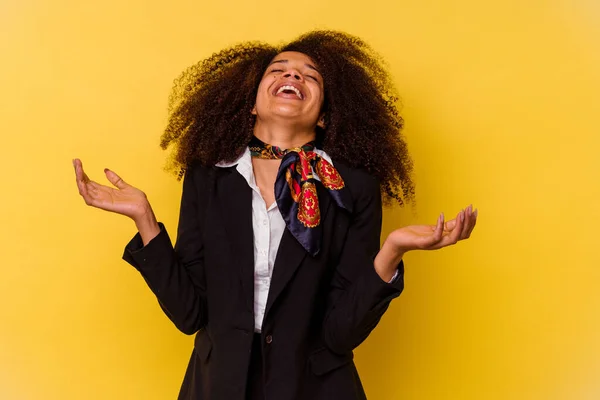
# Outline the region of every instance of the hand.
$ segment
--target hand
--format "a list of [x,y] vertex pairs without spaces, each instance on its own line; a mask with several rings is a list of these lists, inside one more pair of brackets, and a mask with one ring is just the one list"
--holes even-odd
[[438,219],[436,225],[413,225],[404,227],[391,232],[385,242],[400,254],[412,250],[433,250],[438,249],[455,244],[459,241],[469,238],[476,224],[477,216],[477,211],[470,205],[466,209],[459,212],[455,219],[445,222],[442,213]]
[[442,213],[438,219],[436,225],[417,225],[407,226],[396,230],[390,233],[384,243],[380,251],[377,255],[374,261],[375,270],[384,281],[389,282],[403,256],[407,251],[416,250],[433,250],[442,248],[456,243],[460,240],[468,239],[475,226],[477,218],[477,210],[474,211],[471,205],[459,213],[455,219],[445,222]]
[[88,205],[101,209],[131,217],[134,221],[138,221],[151,211],[150,205],[144,192],[128,184],[124,181],[115,173],[105,168],[105,173],[107,178],[117,189],[99,184],[89,179],[89,178],[83,170],[82,163],[79,159],[73,159],[73,165],[75,170],[77,186],[80,194]]

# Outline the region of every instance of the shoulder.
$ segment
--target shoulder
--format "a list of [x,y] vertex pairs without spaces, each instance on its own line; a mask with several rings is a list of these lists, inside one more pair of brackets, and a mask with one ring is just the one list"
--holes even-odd
[[365,169],[352,167],[340,162],[335,162],[334,165],[344,181],[346,187],[350,193],[354,204],[359,210],[367,203],[375,203],[379,205],[381,204],[381,189],[379,180],[373,175],[367,172]]
[[183,182],[183,192],[192,192],[197,193],[197,196],[205,196],[213,192],[216,182],[222,174],[229,174],[231,169],[236,168],[221,168],[213,166],[206,166],[198,161],[195,161],[186,167]]
[[189,182],[198,183],[205,180],[208,176],[211,168],[204,166],[198,161],[194,161],[188,165],[185,170],[184,179],[184,183]]
[[231,166],[208,166],[204,165],[199,161],[194,161],[185,169],[185,178],[193,181],[199,184],[213,182],[217,178],[223,175],[227,175],[234,171],[236,167],[235,164]]

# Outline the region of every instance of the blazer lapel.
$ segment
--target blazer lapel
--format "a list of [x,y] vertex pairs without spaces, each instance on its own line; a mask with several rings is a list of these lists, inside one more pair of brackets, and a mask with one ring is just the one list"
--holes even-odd
[[232,254],[238,265],[243,290],[247,305],[250,311],[253,311],[254,291],[254,266],[252,212],[252,192],[245,179],[232,166],[229,173],[222,178],[221,184],[217,186],[218,198],[221,204],[221,208],[224,225],[232,246]]
[[[297,269],[308,254],[305,250],[287,228],[286,228],[282,237],[275,261],[271,281],[265,313],[266,316],[270,309],[289,281],[291,280]],[[331,203],[331,198],[327,190],[319,183],[316,184],[317,188],[321,218],[320,224],[320,229],[323,230],[323,224]]]

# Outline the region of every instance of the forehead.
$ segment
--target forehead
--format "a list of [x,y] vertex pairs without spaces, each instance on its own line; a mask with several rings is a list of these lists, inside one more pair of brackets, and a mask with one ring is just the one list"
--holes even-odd
[[303,53],[294,51],[285,51],[276,55],[271,61],[271,63],[275,62],[280,61],[296,62],[310,65],[316,67],[316,63],[307,55]]

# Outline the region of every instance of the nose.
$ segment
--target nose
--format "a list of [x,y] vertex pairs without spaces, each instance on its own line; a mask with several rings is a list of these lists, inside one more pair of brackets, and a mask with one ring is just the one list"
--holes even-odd
[[303,78],[301,74],[295,69],[289,69],[283,76],[285,77],[283,78],[288,78],[292,77],[297,80],[301,81]]

